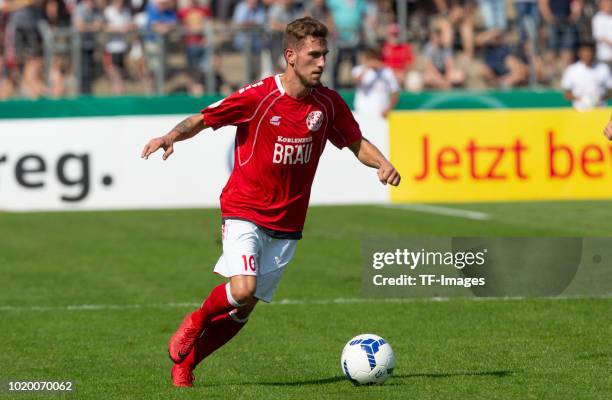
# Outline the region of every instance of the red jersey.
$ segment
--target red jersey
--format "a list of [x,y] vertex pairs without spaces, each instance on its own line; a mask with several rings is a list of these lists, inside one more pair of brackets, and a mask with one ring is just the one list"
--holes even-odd
[[204,123],[214,129],[229,125],[237,126],[235,142],[233,171],[220,197],[222,217],[246,219],[266,229],[282,232],[301,232],[304,225],[312,184],[320,157],[328,139],[338,148],[342,148],[361,138],[360,128],[347,105],[337,92],[322,86],[316,86],[305,98],[297,99],[286,94],[280,81],[280,74],[246,86],[224,99],[202,110]]

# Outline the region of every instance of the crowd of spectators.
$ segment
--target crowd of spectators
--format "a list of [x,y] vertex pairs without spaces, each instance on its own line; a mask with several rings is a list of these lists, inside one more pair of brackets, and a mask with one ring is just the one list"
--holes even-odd
[[[338,88],[348,88],[355,84],[355,68],[364,55],[372,65],[379,56],[381,63],[392,72],[399,88],[407,90],[466,88],[509,88],[525,85],[540,85],[559,88],[562,72],[575,60],[580,42],[596,42],[595,60],[612,66],[612,0],[235,0],[0,0],[0,97],[59,97],[77,93],[98,94],[97,86],[115,95],[135,91],[126,87],[126,82],[135,82],[141,93],[154,93],[155,72],[169,63],[171,54],[179,54],[186,82],[182,90],[197,96],[209,90],[211,73],[216,91],[224,87],[231,89],[222,63],[225,53],[244,54],[246,71],[240,84],[283,69],[282,36],[287,22],[307,14],[325,22],[331,29],[331,62],[327,83]],[[167,42],[173,34],[179,39],[170,47]],[[215,31],[214,42],[207,35]],[[167,69],[162,78],[169,78]]]

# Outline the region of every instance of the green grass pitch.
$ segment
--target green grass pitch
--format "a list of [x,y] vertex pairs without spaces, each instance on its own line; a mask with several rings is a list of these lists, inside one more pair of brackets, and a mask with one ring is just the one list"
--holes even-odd
[[[112,399],[449,399],[609,399],[612,392],[612,298],[475,300],[471,299],[382,301],[343,304],[332,299],[352,299],[361,297],[361,238],[370,234],[399,235],[612,236],[612,202],[557,202],[551,203],[472,204],[455,207],[490,213],[491,219],[482,221],[373,206],[311,207],[304,236],[276,294],[277,304],[260,305],[241,334],[197,368],[194,389],[173,389],[169,377],[170,362],[166,352],[167,341],[183,317],[220,279],[210,271],[220,253],[218,210],[145,211],[0,214],[0,380],[75,380],[76,393],[59,395],[43,394],[38,398]],[[367,332],[379,334],[390,342],[398,359],[394,377],[381,387],[353,387],[342,375],[338,360],[344,343],[354,335]],[[14,399],[34,398],[32,394],[15,394]],[[283,305],[279,300],[300,300]]]

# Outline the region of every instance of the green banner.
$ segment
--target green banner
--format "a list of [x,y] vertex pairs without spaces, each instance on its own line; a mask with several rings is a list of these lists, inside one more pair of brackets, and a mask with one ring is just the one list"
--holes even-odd
[[[0,119],[29,118],[48,118],[104,116],[189,114],[196,113],[208,105],[220,99],[220,95],[209,95],[197,98],[184,95],[174,95],[161,97],[133,96],[111,97],[84,97],[64,99],[16,100],[0,101]],[[444,109],[524,108],[544,108],[571,107],[570,103],[563,99],[562,91],[547,90],[543,91],[523,90],[511,91],[484,91],[480,92],[468,91],[431,92],[413,93],[403,92],[400,96],[400,100],[396,109],[403,110]],[[354,91],[342,91],[342,95],[349,105],[353,105]]]

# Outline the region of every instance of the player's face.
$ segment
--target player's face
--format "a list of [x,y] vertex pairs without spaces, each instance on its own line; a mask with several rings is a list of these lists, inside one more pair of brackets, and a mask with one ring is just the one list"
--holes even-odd
[[325,67],[326,60],[326,56],[328,52],[327,43],[326,39],[308,36],[304,40],[301,47],[296,52],[295,56],[294,71],[304,86],[309,87],[316,86],[320,84],[321,77]]

